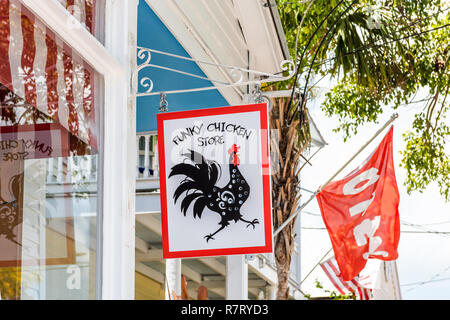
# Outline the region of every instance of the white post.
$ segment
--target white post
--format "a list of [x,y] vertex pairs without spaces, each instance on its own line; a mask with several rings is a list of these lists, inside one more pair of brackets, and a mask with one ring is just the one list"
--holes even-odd
[[153,172],[153,176],[155,177],[159,177],[159,161],[158,144],[158,140],[156,134],[153,139],[154,143],[154,149]]
[[49,158],[48,161],[48,169],[47,182],[52,182],[54,179],[53,175],[54,173],[54,158]]
[[68,157],[66,161],[67,161],[67,171],[65,179],[68,183],[72,183],[73,179],[72,173],[74,169],[73,157]]
[[276,286],[272,285],[270,285],[266,287],[266,291],[265,296],[266,300],[276,300],[276,293],[277,289]]
[[177,295],[181,295],[181,259],[166,259],[166,269],[165,298],[167,300],[174,300],[173,293],[174,291]]
[[98,161],[98,155],[94,155],[93,157],[92,155],[92,164],[93,168],[92,177],[93,181],[97,181],[98,178],[97,171],[100,165]]
[[61,157],[58,158],[57,169],[57,182],[62,183],[64,182],[63,178],[64,174],[63,169],[63,158]]
[[150,171],[149,172],[150,166],[150,156],[149,152],[150,144],[150,135],[145,135],[145,140],[144,159],[144,176],[145,178],[149,177]]
[[136,173],[138,179],[140,176],[139,166],[140,166],[139,162],[140,158],[140,137],[142,137],[138,135],[137,137],[136,135],[136,148],[137,152],[136,157]]
[[245,260],[245,255],[232,255],[226,257],[226,300],[248,300],[248,265]]
[[105,77],[105,87],[104,150],[104,155],[100,161],[103,165],[103,199],[102,203],[103,215],[102,254],[101,269],[98,274],[102,277],[101,286],[101,299],[108,300],[133,300],[135,293],[135,208],[136,174],[136,110],[135,99],[131,98],[130,85],[129,81],[136,57],[137,13],[138,0],[106,1],[105,24],[105,44],[108,51],[118,60],[125,70],[125,75],[118,77]]
[[94,156],[92,156],[88,155],[87,157],[86,155],[86,173],[87,181],[92,181],[93,173],[92,175],[93,167]]

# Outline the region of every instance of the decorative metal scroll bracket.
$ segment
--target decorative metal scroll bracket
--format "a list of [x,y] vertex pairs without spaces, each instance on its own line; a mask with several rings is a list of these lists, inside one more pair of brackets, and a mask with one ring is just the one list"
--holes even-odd
[[[229,87],[236,87],[250,85],[261,85],[262,83],[277,82],[287,80],[293,77],[296,71],[296,67],[292,60],[285,60],[281,61],[280,66],[281,71],[280,74],[289,73],[285,76],[257,71],[234,66],[219,64],[198,60],[161,51],[142,47],[137,47],[138,51],[137,57],[138,63],[133,73],[132,84],[132,91],[136,97],[159,95],[163,93],[167,95],[170,94],[212,90]],[[168,90],[157,92],[153,92],[154,86],[153,82],[150,78],[146,76],[139,79],[139,74],[143,69],[151,67],[210,81],[215,85],[212,86],[178,90]],[[230,71],[231,81],[214,80],[206,77],[151,63],[152,57],[152,53],[160,54],[180,59],[194,62],[198,64],[214,66],[226,70]],[[258,77],[259,79],[244,81],[244,74],[252,75],[254,78]],[[139,89],[145,89],[142,93]]]

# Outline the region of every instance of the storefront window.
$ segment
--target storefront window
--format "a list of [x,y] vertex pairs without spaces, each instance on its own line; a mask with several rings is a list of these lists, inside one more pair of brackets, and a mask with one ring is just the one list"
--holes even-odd
[[54,0],[59,2],[73,17],[73,18],[77,20],[91,33],[102,43],[104,38],[104,21],[102,13],[104,12],[104,4],[105,0]]
[[30,12],[18,0],[0,0],[0,263],[0,295],[2,300],[31,299],[93,299],[97,298],[96,283],[100,276],[96,271],[100,259],[97,255],[99,220],[98,202],[100,197],[98,185],[99,167],[99,127],[101,116],[101,105],[98,89],[101,79],[92,68],[37,17]]

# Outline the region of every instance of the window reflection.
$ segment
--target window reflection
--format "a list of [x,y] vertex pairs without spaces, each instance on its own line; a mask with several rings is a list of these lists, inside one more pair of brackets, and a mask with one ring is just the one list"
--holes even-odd
[[[95,94],[99,77],[91,67],[51,29],[18,0],[0,1],[0,265],[0,295],[2,299],[92,299],[96,297],[95,286],[96,279],[97,211],[98,126],[100,117],[99,96]],[[101,19],[97,19],[100,0],[60,1],[65,6],[80,6],[84,13],[72,13],[91,33],[102,32],[96,27]]]
[[4,87],[0,85],[0,118],[0,293],[2,299],[95,299],[97,225],[97,156],[94,150],[51,119]]
[[[87,30],[96,37],[99,41],[103,43],[103,17],[100,13],[104,12],[103,7],[104,9],[105,0],[57,0],[72,16],[74,20],[77,20]],[[68,21],[69,25],[72,21]]]

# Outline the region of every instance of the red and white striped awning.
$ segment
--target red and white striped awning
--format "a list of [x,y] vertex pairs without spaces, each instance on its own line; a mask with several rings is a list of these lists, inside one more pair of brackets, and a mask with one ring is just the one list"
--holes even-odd
[[[54,122],[58,123],[72,134],[95,149],[97,149],[94,85],[94,71],[76,52],[65,43],[36,16],[17,0],[0,0],[0,83],[43,113],[52,118]],[[90,32],[94,33],[94,18],[95,0],[59,0]]]
[[58,0],[58,2],[70,12],[81,24],[85,26],[90,33],[95,34],[95,20],[96,0]]

